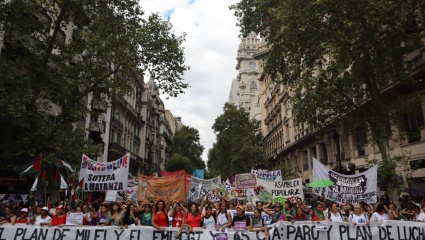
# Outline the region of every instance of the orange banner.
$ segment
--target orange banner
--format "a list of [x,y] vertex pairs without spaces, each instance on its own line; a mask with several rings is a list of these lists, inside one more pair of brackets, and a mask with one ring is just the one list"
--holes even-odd
[[152,198],[156,201],[160,199],[167,200],[167,195],[170,194],[170,200],[186,201],[186,174],[179,174],[181,175],[158,177],[154,177],[139,175],[138,200],[141,201],[146,201]]

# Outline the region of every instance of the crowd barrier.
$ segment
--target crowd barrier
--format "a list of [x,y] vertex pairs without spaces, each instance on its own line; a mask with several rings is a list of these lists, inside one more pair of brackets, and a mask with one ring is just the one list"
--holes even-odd
[[[183,232],[179,238],[175,238],[178,228],[167,227],[163,233],[151,227],[137,226],[125,229],[109,226],[105,227],[87,226],[42,227],[19,224],[13,225],[5,224],[0,226],[0,240],[173,240],[177,239],[182,240],[216,240],[216,231],[201,228],[195,229],[190,232]],[[328,222],[329,224],[318,225],[311,222],[279,222],[269,226],[269,240],[344,240],[425,240],[425,223],[401,221],[385,221],[381,224],[359,225],[355,225],[347,223]],[[264,232],[253,232],[228,230],[227,238],[230,240],[264,240]]]

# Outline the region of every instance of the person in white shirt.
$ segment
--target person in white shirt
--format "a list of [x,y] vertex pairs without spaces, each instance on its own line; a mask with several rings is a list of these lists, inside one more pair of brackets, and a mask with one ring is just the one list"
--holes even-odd
[[362,209],[359,203],[354,206],[354,213],[349,216],[348,221],[349,222],[354,224],[355,225],[364,225],[369,224],[369,220],[367,218],[364,214],[361,213]]
[[34,219],[34,217],[30,220],[30,224],[36,225],[39,226],[47,226],[51,223],[52,219],[48,214],[49,209],[45,206],[46,207],[41,208],[40,215],[37,215]]
[[211,206],[207,206],[205,209],[205,216],[202,217],[202,227],[208,229],[216,229],[216,222],[215,215],[212,214],[212,208]]
[[381,203],[379,204],[378,204],[376,208],[376,212],[373,213],[370,219],[370,222],[373,223],[377,222],[379,223],[383,223],[384,220],[389,220],[389,216],[385,213],[385,209],[383,204]]
[[328,220],[331,221],[340,222],[344,222],[342,216],[339,211],[339,207],[337,203],[333,203],[330,205],[330,209],[327,214],[328,216]]

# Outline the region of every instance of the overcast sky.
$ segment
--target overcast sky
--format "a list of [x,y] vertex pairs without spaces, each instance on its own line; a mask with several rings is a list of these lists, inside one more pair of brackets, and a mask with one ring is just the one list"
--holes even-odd
[[237,48],[240,41],[238,37],[239,32],[233,12],[229,10],[229,6],[238,1],[234,0],[140,0],[141,5],[147,14],[158,11],[165,18],[169,17],[175,33],[179,35],[186,31],[186,41],[184,45],[186,57],[186,64],[190,66],[190,70],[186,72],[184,78],[191,86],[185,94],[172,99],[167,100],[163,97],[166,109],[170,109],[174,116],[182,117],[182,122],[186,125],[198,129],[200,133],[201,143],[205,148],[202,160],[207,161],[207,152],[215,140],[215,136],[211,127],[216,117],[221,114],[225,102],[227,102],[232,81],[238,73],[235,69]]

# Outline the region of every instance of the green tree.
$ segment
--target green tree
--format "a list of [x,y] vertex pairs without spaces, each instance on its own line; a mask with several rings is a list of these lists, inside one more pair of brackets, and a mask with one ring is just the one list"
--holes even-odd
[[205,148],[201,145],[199,131],[193,127],[183,126],[182,128],[176,131],[173,137],[173,143],[171,151],[173,154],[176,153],[184,157],[188,158],[193,169],[192,171],[187,173],[191,174],[195,168],[200,169],[205,169],[205,163],[202,159],[202,154]]
[[[62,155],[72,162],[78,163],[83,152],[93,157],[100,153],[101,146],[87,138],[83,120],[90,115],[94,117],[104,114],[113,96],[130,92],[132,79],[139,78],[147,71],[154,75],[161,90],[175,97],[189,87],[182,79],[183,72],[189,68],[185,64],[184,51],[181,45],[186,36],[176,36],[171,30],[171,24],[156,14],[145,17],[137,0],[74,1],[70,0],[56,1],[38,0],[36,1],[2,1],[0,5],[0,28],[3,33],[0,43],[4,43],[4,48],[0,53],[0,128],[2,135],[0,142],[0,159],[4,169],[15,168],[16,173],[23,164],[27,164],[41,152],[45,153],[44,162],[56,161],[56,149],[61,149]],[[72,38],[65,38],[64,32],[72,31]],[[88,102],[89,96],[93,96],[93,102]],[[94,106],[89,110],[88,104]]]
[[251,168],[258,164],[264,163],[262,156],[262,150],[259,144],[262,138],[260,134],[257,134],[258,124],[255,119],[249,119],[249,114],[242,109],[238,109],[232,104],[226,103],[223,109],[224,113],[217,117],[213,126],[212,127],[216,135],[216,141],[208,153],[208,160],[207,164],[209,173],[215,176],[220,175],[224,178],[240,173],[247,173],[251,171]]
[[[281,1],[265,0],[243,0],[231,7],[238,18],[243,35],[253,31],[263,36],[268,44],[269,50],[265,70],[276,83],[281,83],[293,94],[294,113],[298,122],[305,123],[310,127],[327,131],[335,128],[347,135],[359,128],[368,128],[373,141],[379,148],[383,163],[395,166],[389,152],[387,141],[391,134],[390,126],[395,124],[399,108],[393,99],[401,100],[415,82],[411,77],[410,65],[405,62],[405,55],[420,47],[421,29],[417,27],[423,25],[423,2],[418,0],[407,0],[402,2],[369,0],[344,1],[328,0],[319,1],[313,0],[285,0]],[[398,184],[394,166],[384,173],[386,188],[394,201],[398,200]],[[397,90],[400,85],[405,85],[404,90]],[[410,97],[418,99],[418,95]]]
[[170,172],[174,172],[182,170],[185,170],[187,174],[192,174],[195,169],[194,165],[190,159],[177,153],[173,153],[171,157],[167,160],[165,166],[166,170]]

